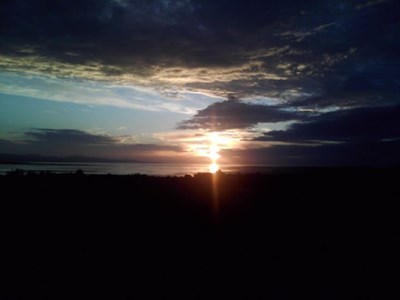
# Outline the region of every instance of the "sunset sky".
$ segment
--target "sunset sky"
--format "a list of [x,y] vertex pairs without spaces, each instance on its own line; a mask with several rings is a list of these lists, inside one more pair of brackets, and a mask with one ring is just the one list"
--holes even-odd
[[38,154],[46,156],[85,156],[125,160],[164,162],[207,162],[214,159],[220,163],[278,165],[385,165],[400,164],[400,1],[394,0],[250,0],[103,0],[5,0],[0,2],[0,153],[25,154]]

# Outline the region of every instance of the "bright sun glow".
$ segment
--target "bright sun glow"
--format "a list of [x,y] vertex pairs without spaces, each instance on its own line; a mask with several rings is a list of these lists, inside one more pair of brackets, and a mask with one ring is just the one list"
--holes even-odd
[[211,163],[209,167],[210,174],[211,173],[215,174],[213,173],[215,173],[220,169],[218,164],[214,163]]
[[209,155],[210,160],[211,158],[211,163],[209,169],[211,173],[216,173],[220,168],[217,162],[220,157],[219,153],[220,149],[219,145],[224,144],[224,140],[218,135],[219,134],[214,132],[209,135],[210,142]]
[[[223,132],[204,132],[200,134],[193,135],[180,141],[187,145],[188,151],[192,152],[195,156],[208,158],[209,162],[208,169],[210,173],[216,173],[220,168],[220,164],[222,159],[221,154],[223,150],[235,148],[239,143],[240,137],[241,139],[241,134],[234,131],[225,131]],[[228,160],[224,158],[224,163]]]

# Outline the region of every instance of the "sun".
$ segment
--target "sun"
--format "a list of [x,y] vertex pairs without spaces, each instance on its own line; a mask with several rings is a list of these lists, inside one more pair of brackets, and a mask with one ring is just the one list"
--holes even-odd
[[[233,147],[237,144],[235,132],[227,132],[205,132],[199,135],[192,139],[184,141],[188,144],[188,150],[194,153],[195,156],[202,157],[209,159],[208,170],[211,173],[217,173],[220,169],[220,160],[222,160],[221,154],[222,150],[229,149]],[[226,157],[224,161],[226,162]]]
[[220,168],[218,164],[216,163],[211,163],[209,167],[209,169],[210,173],[214,174],[217,173]]
[[220,145],[224,142],[222,138],[220,137],[218,133],[214,132],[209,134],[210,146],[208,155],[211,161],[209,168],[210,173],[216,173],[220,168],[217,162],[220,157],[219,150],[220,152]]

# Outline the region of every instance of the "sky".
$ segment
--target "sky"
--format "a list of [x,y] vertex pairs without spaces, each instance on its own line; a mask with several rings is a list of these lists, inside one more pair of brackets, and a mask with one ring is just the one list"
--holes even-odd
[[37,154],[45,156],[83,156],[151,162],[240,164],[292,166],[399,165],[400,147],[400,2],[395,0],[251,0],[67,0],[3,0],[0,4],[0,153],[22,154]]

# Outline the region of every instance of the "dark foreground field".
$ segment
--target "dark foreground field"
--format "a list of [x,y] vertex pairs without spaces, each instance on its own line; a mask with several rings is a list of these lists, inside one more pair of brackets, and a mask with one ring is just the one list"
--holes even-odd
[[198,299],[394,299],[398,299],[399,267],[399,183],[399,169],[315,169],[271,175],[205,175],[182,178],[161,178],[138,176],[33,175],[25,176],[0,176],[1,198],[1,280],[0,299]]

